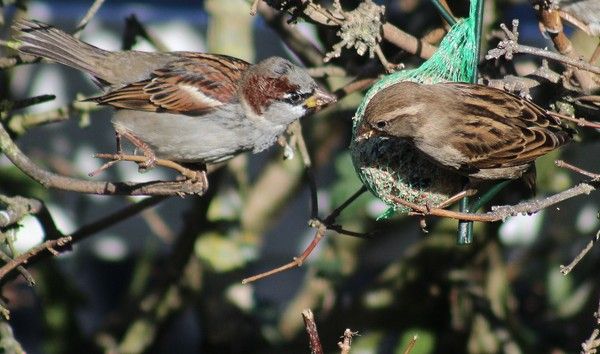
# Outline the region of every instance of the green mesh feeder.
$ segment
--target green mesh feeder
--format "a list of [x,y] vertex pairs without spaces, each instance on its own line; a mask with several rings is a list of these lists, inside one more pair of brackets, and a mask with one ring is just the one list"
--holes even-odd
[[394,196],[410,202],[422,205],[437,205],[463,189],[463,178],[438,167],[424,157],[408,143],[392,141],[388,139],[376,137],[355,142],[357,128],[362,122],[365,109],[373,96],[383,89],[403,81],[412,81],[422,83],[435,83],[447,81],[474,82],[478,55],[478,43],[479,31],[476,24],[481,0],[473,0],[470,5],[470,13],[468,18],[459,21],[453,25],[433,56],[416,69],[399,71],[386,76],[373,85],[366,94],[353,118],[353,137],[350,149],[355,170],[365,186],[376,196],[386,203],[389,207],[379,218],[386,218],[398,212],[408,212],[409,209],[392,201],[390,196]]

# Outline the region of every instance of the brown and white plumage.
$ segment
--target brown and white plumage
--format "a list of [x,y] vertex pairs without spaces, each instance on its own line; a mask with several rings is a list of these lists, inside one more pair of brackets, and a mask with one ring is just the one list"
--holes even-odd
[[477,84],[457,83],[422,84],[411,82],[402,82],[381,90],[371,100],[366,108],[357,139],[363,139],[375,135],[404,139],[410,142],[427,157],[439,165],[477,180],[516,179],[531,168],[535,159],[569,142],[572,138],[573,131],[561,125],[557,119],[535,104],[505,91]]
[[107,51],[85,43],[62,31],[42,22],[19,20],[14,27],[19,51],[55,61],[90,74],[106,92],[90,100],[117,108],[112,120],[116,132],[144,151],[150,162],[157,157],[179,162],[208,163],[224,161],[244,151],[258,152],[270,147],[292,122],[323,106],[335,101],[335,97],[320,88],[305,70],[280,57],[272,57],[255,64],[223,55],[182,52],[153,53],[138,51]]
[[179,113],[191,115],[199,115],[235,100],[238,89],[238,83],[241,79],[244,71],[251,65],[243,60],[227,56],[188,52],[179,52],[177,58],[165,65],[151,72],[146,79],[130,83],[122,87],[111,90],[106,94],[92,99],[97,103],[112,106],[116,108],[132,109],[153,112],[160,112]]

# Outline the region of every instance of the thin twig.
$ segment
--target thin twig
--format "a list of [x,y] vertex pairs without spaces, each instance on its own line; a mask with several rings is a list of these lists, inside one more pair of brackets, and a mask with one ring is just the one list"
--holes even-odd
[[[311,242],[303,252],[300,256],[296,257],[290,262],[281,266],[259,274],[246,278],[242,280],[242,284],[246,284],[269,277],[270,276],[295,268],[300,267],[318,244],[324,236],[327,229],[324,224],[320,223],[316,226],[317,230]],[[310,226],[316,227],[312,225]]]
[[560,267],[560,272],[564,275],[565,275],[569,274],[572,270],[583,258],[591,249],[596,242],[597,242],[600,237],[600,229],[596,234],[595,236],[586,246],[573,260],[570,264],[566,266],[562,265]]
[[583,31],[587,34],[591,36],[593,36],[592,32],[590,30],[589,26],[584,23],[572,15],[559,9],[558,13],[561,19],[566,21],[568,22],[579,29]]
[[444,22],[446,22],[447,25],[451,26],[457,23],[457,19],[456,18],[452,13],[446,1],[444,0],[432,0],[431,2],[437,9]]
[[556,160],[554,164],[558,167],[565,168],[575,172],[591,178],[594,180],[596,180],[600,179],[600,174],[593,173],[568,163],[562,160]]
[[484,222],[493,222],[503,220],[511,216],[515,216],[521,214],[532,214],[555,204],[579,195],[588,194],[597,189],[598,182],[593,181],[586,183],[581,183],[571,188],[542,199],[524,202],[512,206],[508,205],[492,207],[492,210],[486,213],[465,213],[435,208],[429,208],[426,206],[415,204],[394,196],[387,197],[396,204],[402,205],[411,209],[417,213],[414,215],[426,216],[430,215],[460,220]]
[[523,45],[519,45],[516,53],[532,54],[533,55],[550,59],[561,62],[568,65],[590,72],[597,74],[600,74],[600,67],[590,64],[582,59],[575,59],[556,53],[546,50],[534,47]]
[[327,230],[333,230],[345,234],[353,236],[359,236],[359,234],[341,229],[338,225],[333,224],[340,213],[366,191],[366,187],[363,186],[333,211],[322,221],[316,218],[309,221],[309,226],[310,226],[316,229],[315,234],[312,240],[299,257],[294,257],[293,260],[281,266],[259,274],[243,279],[241,284],[245,284],[256,281],[287,270],[302,266],[304,262],[323,238]]
[[308,66],[322,66],[324,63],[323,59],[324,55],[321,50],[302,33],[301,33],[297,27],[293,27],[288,24],[284,16],[274,9],[265,4],[267,3],[261,2],[258,10],[261,16],[270,27],[275,31],[276,31],[280,38],[292,52],[294,52],[303,63]]
[[[43,226],[47,237],[58,237],[54,240],[69,238],[69,242],[55,244],[51,247],[54,252],[48,254],[55,255],[70,248],[70,246],[100,231],[110,227],[139,213],[161,202],[167,198],[166,196],[154,196],[128,206],[88,224],[81,227],[70,235],[66,236],[62,235],[56,228],[53,221],[45,208],[42,208],[38,217]],[[32,257],[36,257],[36,262],[42,255],[38,249],[41,245],[33,248],[17,258],[27,255],[28,259],[21,259],[21,264],[30,263]],[[0,276],[0,281],[14,269],[14,266]],[[42,244],[46,244],[48,241]]]
[[36,96],[18,100],[0,100],[0,112],[8,112],[8,111],[20,109],[54,100],[57,97],[54,95],[46,94]]
[[[164,214],[163,216],[162,213],[158,213],[155,209],[147,209],[141,212],[141,216],[144,220],[152,232],[167,245],[171,245],[175,239],[176,235],[169,224],[164,218]],[[160,198],[158,197],[149,197],[152,198]]]
[[59,247],[61,248],[68,244],[72,241],[72,236],[66,236],[57,239],[51,240],[46,241],[41,244],[14,258],[11,261],[0,267],[0,279],[3,279],[7,274],[11,272],[18,267],[28,263],[29,259],[45,251],[50,253],[55,256],[59,254],[55,249]]
[[353,81],[341,88],[336,90],[335,94],[338,100],[352,93],[363,90],[371,86],[374,82],[378,80],[378,78],[361,78]]
[[[139,163],[143,163],[147,161],[148,157],[139,155],[117,154],[98,153],[93,155],[96,158],[111,160],[107,164],[115,163],[121,161],[127,161]],[[178,172],[183,176],[191,180],[195,180],[198,176],[198,172],[185,167],[175,162],[170,160],[160,159],[156,159],[155,162],[156,165],[172,169]],[[105,169],[101,168],[95,171],[90,173],[90,177],[97,174],[94,172],[99,172]]]
[[338,342],[338,346],[340,349],[340,354],[349,354],[351,349],[352,339],[354,336],[358,335],[358,332],[354,332],[349,329],[349,328],[344,331],[344,332],[342,341]]
[[133,216],[160,203],[168,198],[167,196],[153,196],[127,206],[97,220],[81,227],[70,235],[72,238],[72,243],[78,242],[100,231],[112,226]]
[[[25,279],[29,285],[33,287],[36,283],[35,280],[31,274],[26,270],[24,266],[20,265],[15,268]],[[0,249],[0,259],[2,259],[5,263],[9,263],[14,259],[12,258],[2,251]]]
[[[437,48],[429,43],[413,36],[401,30],[391,23],[387,22],[382,24],[383,39],[411,54],[419,55],[422,58],[427,59],[431,57]],[[333,13],[309,0],[301,0],[302,4],[303,13],[301,14],[306,20],[326,26],[341,26],[343,18],[337,18]],[[297,16],[300,14],[291,14]]]
[[14,142],[2,124],[0,124],[0,149],[14,165],[30,177],[47,188],[54,188],[69,191],[84,193],[104,195],[173,195],[196,194],[201,195],[205,192],[204,187],[197,183],[189,183],[186,181],[156,181],[140,183],[124,182],[115,183],[106,181],[90,181],[59,175],[43,169],[31,161],[18,147]]
[[[469,213],[459,212],[419,205],[394,196],[389,196],[389,199],[395,203],[412,209],[411,215],[426,216],[435,216],[467,221],[492,222],[503,220],[511,216],[515,216],[521,214],[532,214],[537,212],[550,206],[579,195],[588,194],[597,189],[598,182],[592,181],[587,183],[581,183],[571,188],[548,197],[538,200],[523,202],[512,206],[508,205],[492,207],[492,210],[486,213]],[[311,220],[311,226],[317,229],[311,242],[300,256],[296,257],[290,262],[279,267],[245,279],[241,283],[246,284],[293,268],[300,267],[318,244],[334,221],[337,214],[346,207],[364,191],[364,186],[333,212],[323,221],[316,219]]]
[[577,118],[551,111],[546,111],[548,114],[557,117],[557,118],[573,122],[577,124],[579,126],[600,129],[600,122],[591,122],[582,118]]
[[327,224],[331,224],[335,221],[342,211],[346,208],[365,192],[367,191],[367,187],[363,186],[358,190],[339,206],[335,209],[324,219],[324,223]]
[[333,65],[327,65],[318,67],[310,68],[305,69],[311,77],[347,77],[348,73],[341,67]]
[[81,20],[77,26],[75,32],[74,31],[73,35],[75,38],[79,38],[83,30],[87,25],[92,18],[93,18],[104,2],[106,0],[95,0],[91,7],[90,7],[85,15]]
[[513,20],[513,27],[510,31],[505,24],[499,25],[508,38],[500,42],[496,48],[489,50],[485,57],[487,60],[492,59],[497,59],[503,56],[510,61],[514,53],[520,53],[529,54],[561,62],[568,65],[593,73],[600,74],[600,67],[592,65],[581,58],[574,58],[546,50],[529,46],[518,44],[518,20]]
[[414,348],[418,339],[418,335],[414,335],[409,342],[406,348],[403,353],[404,354],[410,354],[411,352]]
[[302,310],[302,315],[304,322],[306,331],[309,339],[309,343],[311,354],[324,354],[322,347],[317,328],[315,321],[313,312],[309,309]]
[[[600,331],[598,328],[595,328],[589,338],[581,344],[582,349],[581,354],[598,354],[597,348],[600,347],[600,339],[598,338]],[[600,302],[599,300],[597,309],[595,313],[594,311],[594,316],[596,320],[596,325],[600,325]]]
[[[78,97],[77,100],[66,105],[58,108],[42,112],[34,113],[27,113],[11,115],[8,120],[7,126],[11,133],[19,135],[24,134],[28,129],[43,125],[67,120],[71,115],[76,114],[84,115],[101,108],[101,106],[91,102],[84,102],[79,100],[83,98]],[[35,103],[41,103],[40,101]]]
[[39,200],[17,196],[13,197],[8,197],[0,194],[0,203],[7,205],[6,210],[0,211],[0,228],[4,228],[18,222],[27,215],[38,213],[42,208],[42,204]]
[[251,16],[255,16],[257,12],[260,1],[261,0],[253,0],[252,3],[250,13]]
[[[580,55],[564,32],[564,27],[562,23],[560,12],[556,10],[555,5],[547,1],[538,1],[537,5],[538,13],[538,17],[540,22],[546,30],[546,33],[552,41],[556,50],[561,54],[575,61],[582,61],[587,64],[587,62],[583,61]],[[574,75],[584,92],[590,92],[597,87],[590,75],[579,70],[575,69],[574,71]],[[588,71],[590,71],[577,66],[575,67]]]
[[140,36],[145,39],[155,48],[160,52],[166,52],[170,51],[168,46],[158,37],[154,35],[151,31],[146,28],[146,26],[139,21],[134,13],[126,18],[126,27],[123,40],[124,48],[129,49],[135,44],[135,37],[139,35]]
[[581,96],[574,98],[574,100],[579,101],[589,102],[596,103],[600,103],[600,95],[583,95],[585,96]]
[[592,64],[593,64],[600,59],[600,42],[599,42],[590,58],[589,63]]
[[314,175],[312,163],[310,155],[304,138],[302,132],[302,128],[299,122],[295,121],[292,125],[292,133],[296,140],[296,145],[298,149],[300,155],[302,159],[306,174],[311,195],[311,218],[316,218],[319,214],[319,210],[317,190],[316,180]]

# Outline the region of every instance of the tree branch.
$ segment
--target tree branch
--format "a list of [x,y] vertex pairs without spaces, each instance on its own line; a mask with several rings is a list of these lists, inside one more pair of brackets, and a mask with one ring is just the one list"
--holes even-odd
[[30,259],[46,251],[55,256],[60,253],[55,248],[62,248],[69,244],[72,240],[72,236],[65,236],[57,239],[51,240],[46,241],[39,245],[30,249],[30,250],[16,257],[1,267],[0,268],[0,279],[3,279],[6,275],[14,270],[18,267],[28,263]]
[[[596,74],[600,74],[600,67],[592,65],[579,57],[575,57],[572,55],[563,55],[538,48],[522,45],[518,43],[518,38],[519,34],[518,29],[519,21],[515,19],[512,23],[512,30],[509,30],[505,24],[501,24],[500,26],[507,38],[499,42],[496,48],[489,50],[485,57],[487,60],[492,59],[497,59],[503,56],[508,60],[512,59],[514,53],[518,53],[529,54],[557,61],[585,71],[591,72]],[[581,81],[582,88],[586,89]]]
[[31,161],[18,147],[11,138],[2,124],[0,124],[0,149],[9,159],[12,163],[27,175],[42,185],[46,188],[54,188],[62,190],[83,193],[103,195],[178,195],[193,194],[202,195],[204,187],[196,183],[188,183],[185,181],[155,181],[139,183],[125,182],[90,181],[59,175],[43,169]]
[[486,213],[468,213],[458,212],[437,208],[430,208],[426,206],[415,204],[394,196],[389,196],[390,200],[397,204],[405,206],[413,210],[411,215],[428,216],[436,216],[466,221],[491,222],[501,221],[511,216],[515,216],[521,214],[532,214],[553,205],[568,199],[581,195],[586,195],[597,189],[600,184],[596,181],[592,181],[585,183],[581,183],[571,188],[548,197],[542,199],[524,202],[512,206],[508,205],[492,207],[492,210]]

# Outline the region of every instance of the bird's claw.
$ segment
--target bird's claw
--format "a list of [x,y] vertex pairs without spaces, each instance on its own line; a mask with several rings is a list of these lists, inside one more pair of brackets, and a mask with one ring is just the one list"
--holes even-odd
[[142,173],[144,173],[156,167],[157,163],[157,159],[155,155],[153,153],[152,155],[148,154],[149,155],[144,155],[146,156],[146,160],[142,162],[138,163],[138,171]]

